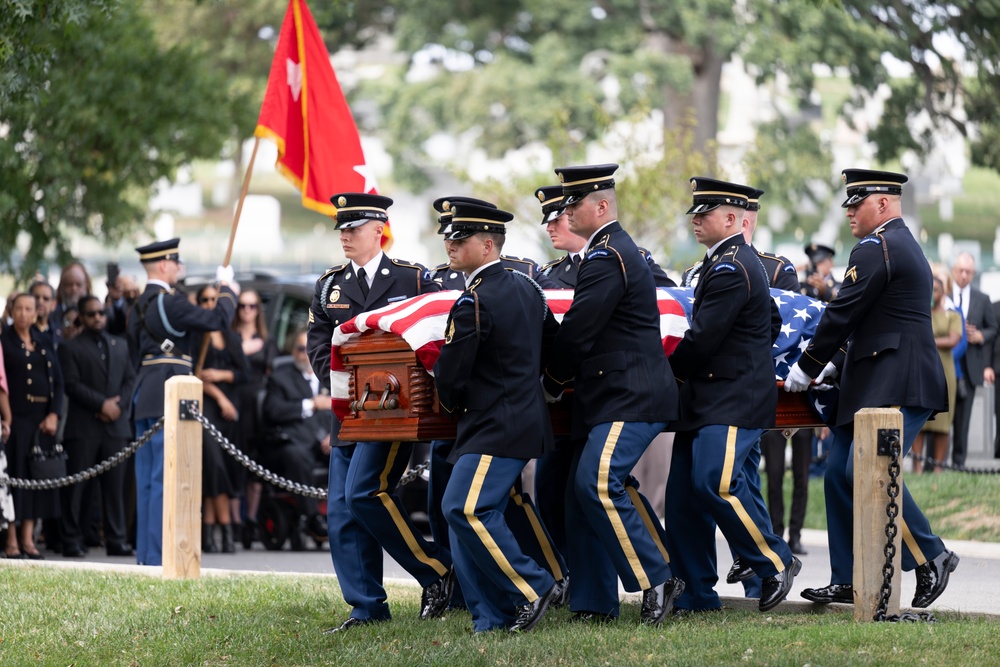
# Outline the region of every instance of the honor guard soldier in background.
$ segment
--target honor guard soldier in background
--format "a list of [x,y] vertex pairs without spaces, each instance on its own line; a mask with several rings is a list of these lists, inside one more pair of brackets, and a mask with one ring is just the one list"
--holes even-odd
[[[568,221],[563,203],[562,186],[548,186],[536,189],[535,196],[542,206],[543,216],[542,220],[555,250],[564,250],[567,254],[544,265],[541,270],[544,276],[555,283],[554,288],[575,288],[580,262],[584,256],[586,238],[577,235],[569,230]],[[675,287],[676,283],[672,281],[645,248],[638,248],[653,274],[656,287]]]
[[467,276],[468,288],[453,305],[446,327],[446,336],[434,374],[442,409],[458,418],[457,437],[449,459],[454,465],[442,504],[453,537],[451,544],[459,577],[476,633],[505,628],[511,631],[527,631],[533,628],[562,589],[553,576],[525,554],[503,517],[512,489],[528,460],[541,455],[552,446],[551,423],[538,379],[543,360],[543,346],[549,347],[559,326],[546,305],[542,290],[532,279],[505,270],[499,258],[511,214],[494,208],[458,203],[444,235],[451,267]]
[[805,281],[800,284],[801,293],[824,302],[830,302],[836,297],[840,283],[832,276],[834,250],[822,244],[811,243],[803,248],[809,260],[809,264]]
[[[547,569],[561,586],[563,596],[553,602],[560,607],[565,601],[568,590],[564,557],[556,545],[544,521],[538,519],[539,514],[530,496],[523,493],[522,482],[519,475],[510,491],[511,499],[504,513],[507,524],[526,553],[538,563]],[[428,517],[434,542],[449,548],[450,540],[441,502],[453,466],[447,461],[455,442],[450,440],[436,440],[431,443],[428,503]],[[433,202],[433,207],[438,213],[439,233],[447,237],[453,230],[451,224],[456,204],[469,204],[492,209],[497,208],[493,203],[470,197],[453,196],[439,198]],[[554,289],[556,285],[539,274],[539,269],[533,261],[500,255],[500,263],[505,270],[522,272],[545,289]],[[461,269],[453,268],[449,261],[432,270],[432,278],[446,290],[466,290],[466,276]],[[461,587],[457,585],[452,604],[459,607],[463,602]]]
[[[164,383],[174,375],[191,375],[194,342],[198,337],[190,334],[229,329],[235,311],[236,297],[228,285],[233,273],[232,267],[218,267],[216,278],[220,284],[216,308],[209,310],[191,303],[186,296],[174,289],[180,267],[179,238],[135,248],[147,274],[146,288],[133,305],[128,315],[128,335],[130,352],[138,369],[133,400],[136,437],[142,436],[164,413]],[[136,558],[140,565],[162,565],[163,481],[163,430],[159,429],[146,445],[136,450]]]
[[[382,581],[383,548],[424,587],[420,616],[427,619],[442,614],[452,594],[453,579],[450,553],[427,541],[413,525],[394,490],[409,462],[413,443],[356,442],[346,443],[332,439],[327,500],[329,547],[345,601],[353,608],[345,623],[326,632],[337,632],[368,623],[391,620]],[[390,198],[373,194],[345,193],[332,196],[331,201],[337,208],[336,225],[347,262],[329,270],[318,280],[310,312],[308,351],[315,373],[329,382],[331,338],[335,327],[358,315],[427,292],[440,290],[423,266],[387,257],[380,248]]]
[[802,564],[772,530],[759,489],[748,472],[747,460],[755,454],[763,430],[773,424],[777,400],[771,349],[781,326],[781,316],[770,294],[768,280],[758,255],[745,240],[743,219],[754,188],[700,177],[691,179],[693,191],[692,222],[695,238],[708,248],[695,290],[690,327],[669,359],[680,385],[681,416],[678,420],[666,496],[667,533],[674,567],[689,587],[677,602],[679,608],[694,610],[719,609],[722,604],[716,592],[715,523],[741,561],[762,579],[760,611],[772,609],[786,597]]
[[[652,440],[678,415],[676,386],[663,351],[655,286],[651,269],[618,220],[614,175],[616,164],[559,168],[556,172],[562,183],[570,231],[587,238],[585,257],[579,268],[573,303],[563,319],[550,362],[543,377],[548,400],[555,400],[572,380],[574,391],[573,417],[575,437],[586,441],[574,451],[567,505],[569,556],[574,584],[570,602],[578,620],[600,621],[618,615],[619,603],[615,571],[627,591],[643,591],[641,618],[643,623],[659,624],[672,609],[675,597],[684,590],[684,582],[673,577],[667,554],[656,528],[644,522],[640,506],[623,484]],[[603,544],[603,552],[593,546]]]
[[[860,240],[852,251],[839,295],[826,307],[810,345],[789,371],[785,391],[804,391],[815,377],[819,381],[834,371],[831,360],[850,339],[840,379],[840,393],[834,437],[824,479],[831,566],[831,583],[828,587],[803,589],[802,596],[817,603],[853,602],[853,442],[855,413],[862,408],[897,407],[903,416],[903,457],[907,454],[925,421],[934,413],[948,409],[946,382],[931,323],[932,276],[929,263],[901,217],[902,186],[908,179],[904,174],[851,168],[843,171],[847,195],[843,205],[854,237]],[[904,484],[902,506],[902,570],[916,570],[917,584],[912,606],[924,609],[942,594],[960,559],[931,530],[930,525]]]

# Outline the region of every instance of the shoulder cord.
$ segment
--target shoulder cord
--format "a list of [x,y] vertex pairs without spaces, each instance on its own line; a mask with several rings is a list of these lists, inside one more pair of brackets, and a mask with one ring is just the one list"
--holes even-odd
[[530,283],[538,293],[542,300],[543,310],[542,315],[544,320],[547,316],[549,309],[547,303],[547,299],[543,289],[537,282],[525,273],[515,270],[510,270],[511,273],[524,279]]

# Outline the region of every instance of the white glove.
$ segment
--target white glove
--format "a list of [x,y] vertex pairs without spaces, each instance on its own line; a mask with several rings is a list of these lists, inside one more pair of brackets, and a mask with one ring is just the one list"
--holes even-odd
[[788,374],[784,382],[784,388],[786,392],[801,392],[807,390],[812,380],[799,366],[796,362],[790,369]]
[[837,377],[838,371],[833,362],[828,362],[824,368],[815,380],[817,384],[821,384],[826,378],[831,380]]
[[234,270],[231,265],[221,266],[221,265],[217,267],[216,274],[216,282],[224,284],[227,284],[232,282],[234,278]]
[[561,399],[563,393],[554,396],[548,392],[545,386],[544,379],[541,382],[544,398],[547,404],[551,404],[557,402]]

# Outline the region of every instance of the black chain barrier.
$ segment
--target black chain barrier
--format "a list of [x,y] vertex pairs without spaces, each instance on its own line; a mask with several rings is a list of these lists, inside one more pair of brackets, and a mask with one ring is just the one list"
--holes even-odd
[[[188,405],[187,409],[190,417],[202,424],[203,428],[210,434],[225,452],[234,458],[242,465],[257,476],[273,485],[301,496],[319,499],[325,499],[328,495],[328,489],[303,484],[283,477],[266,468],[255,461],[228,440],[198,409],[195,405]],[[421,477],[423,473],[429,469],[429,460],[412,468],[402,476],[396,487],[403,486]]]
[[901,447],[899,430],[892,430],[887,436],[887,443],[890,451],[888,468],[889,482],[887,489],[888,501],[886,508],[887,521],[885,529],[886,544],[883,550],[885,560],[882,570],[883,580],[880,589],[879,601],[872,620],[879,622],[915,622],[919,621],[934,622],[937,621],[930,612],[905,612],[901,614],[887,614],[887,609],[892,590],[892,579],[894,572],[893,560],[896,554],[894,540],[898,532],[896,521],[900,511],[897,499],[901,492],[899,478],[901,470],[900,461]]
[[926,466],[938,467],[946,470],[978,475],[1000,475],[1000,466],[992,468],[971,468],[952,464],[942,461],[938,461],[929,456],[921,456],[915,453],[911,450],[908,455],[915,461],[922,460]]
[[151,437],[163,427],[165,418],[161,417],[145,432],[138,438],[117,453],[87,469],[74,474],[62,477],[39,480],[16,478],[0,475],[0,486],[7,485],[11,487],[29,490],[49,490],[67,486],[88,480],[101,474],[120,463],[133,454],[140,447],[149,441]]

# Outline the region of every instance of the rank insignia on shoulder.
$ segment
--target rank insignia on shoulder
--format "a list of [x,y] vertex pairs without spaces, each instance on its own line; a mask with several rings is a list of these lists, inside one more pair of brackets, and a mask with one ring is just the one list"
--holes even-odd
[[447,332],[446,331],[445,342],[446,344],[451,343],[453,339],[455,331],[455,325],[453,320],[449,324]]
[[717,272],[721,270],[726,270],[731,272],[735,272],[738,270],[736,266],[726,262],[721,263],[713,267],[712,271]]
[[869,236],[862,239],[859,243],[859,245],[870,243],[881,244],[881,239],[876,236]]
[[853,282],[857,282],[858,277],[857,274],[857,266],[852,266],[845,272],[845,282],[849,278]]
[[423,274],[423,280],[427,281],[431,281],[431,273],[429,270],[425,270]]
[[601,249],[590,252],[586,257],[587,260],[598,257],[607,257],[611,254],[607,250]]

